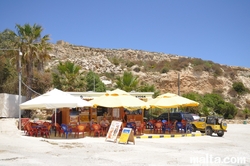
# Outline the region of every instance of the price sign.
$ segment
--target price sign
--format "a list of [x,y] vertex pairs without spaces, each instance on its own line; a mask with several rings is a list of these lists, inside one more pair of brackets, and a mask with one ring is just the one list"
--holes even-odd
[[128,144],[128,142],[133,142],[135,145],[134,135],[132,131],[131,133],[132,129],[130,128],[124,128],[122,131],[119,141],[119,143],[120,143]]
[[112,121],[111,125],[110,126],[106,137],[106,141],[111,141],[115,142],[117,141],[117,137],[120,130],[120,128],[122,124],[122,122],[120,121]]

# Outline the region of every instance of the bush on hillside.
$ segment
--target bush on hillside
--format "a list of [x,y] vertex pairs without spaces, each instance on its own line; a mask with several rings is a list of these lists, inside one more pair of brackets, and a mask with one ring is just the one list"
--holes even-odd
[[233,88],[237,93],[241,95],[242,94],[244,94],[250,91],[244,86],[245,85],[241,82],[234,82],[233,84]]

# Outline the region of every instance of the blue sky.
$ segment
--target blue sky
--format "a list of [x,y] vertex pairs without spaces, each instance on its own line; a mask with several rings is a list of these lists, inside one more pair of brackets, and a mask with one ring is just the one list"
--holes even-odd
[[234,66],[250,67],[250,0],[127,0],[123,1],[115,0],[47,0],[40,1],[27,0],[0,0],[0,32],[8,28],[9,29],[15,30],[15,25],[28,23],[32,25],[35,23],[41,25],[44,29],[43,35],[50,34],[51,42],[54,43],[59,40],[63,40],[72,44],[97,48],[103,48],[118,49],[122,48],[167,53],[190,57],[200,58],[204,60],[210,60],[217,63]]

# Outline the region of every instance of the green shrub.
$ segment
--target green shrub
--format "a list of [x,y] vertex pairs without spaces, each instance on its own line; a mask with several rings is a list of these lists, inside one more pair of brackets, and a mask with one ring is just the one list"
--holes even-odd
[[234,82],[233,85],[233,89],[239,94],[244,94],[249,91],[244,85],[242,82]]
[[214,76],[218,77],[216,76],[221,76],[223,73],[220,67],[221,66],[215,65],[212,67],[214,74]]
[[128,61],[127,63],[126,61],[126,66],[129,67],[131,67],[135,65],[135,63],[130,61]]
[[137,68],[134,68],[135,73],[136,72],[140,72],[141,69],[139,67],[135,67]]
[[168,68],[164,67],[161,71],[161,73],[166,73],[170,70]]

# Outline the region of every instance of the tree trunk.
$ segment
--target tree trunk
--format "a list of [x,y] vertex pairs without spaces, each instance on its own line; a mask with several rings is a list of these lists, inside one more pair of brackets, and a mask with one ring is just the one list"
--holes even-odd
[[37,66],[37,70],[40,72],[44,72],[44,70],[43,61],[38,61]]
[[32,91],[29,89],[32,89],[33,81],[33,60],[32,56],[30,56],[30,60],[29,61],[26,65],[27,77],[27,85],[28,87],[26,89],[26,101],[30,100],[32,96]]

